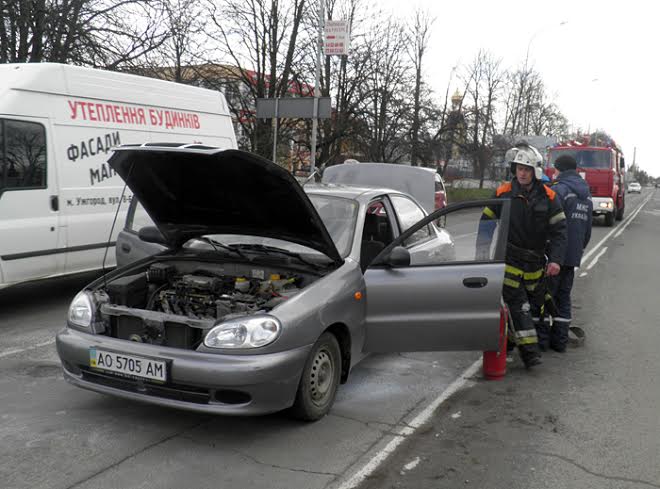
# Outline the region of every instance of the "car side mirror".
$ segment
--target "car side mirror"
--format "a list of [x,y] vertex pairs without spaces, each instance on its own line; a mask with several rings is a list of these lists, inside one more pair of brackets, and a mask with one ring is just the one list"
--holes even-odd
[[138,235],[139,239],[145,242],[166,245],[167,241],[157,227],[153,226],[145,226],[138,231]]
[[393,268],[407,267],[410,266],[411,259],[410,252],[405,247],[399,246],[395,246],[384,261],[385,264]]

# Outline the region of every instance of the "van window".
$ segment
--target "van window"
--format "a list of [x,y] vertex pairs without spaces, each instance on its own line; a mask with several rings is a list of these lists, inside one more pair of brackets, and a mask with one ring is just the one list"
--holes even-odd
[[125,230],[138,233],[141,228],[148,226],[154,226],[156,225],[135,197],[133,197],[129,209],[125,226]]
[[45,129],[41,124],[23,121],[0,119],[0,190],[39,188],[46,188],[46,144]]

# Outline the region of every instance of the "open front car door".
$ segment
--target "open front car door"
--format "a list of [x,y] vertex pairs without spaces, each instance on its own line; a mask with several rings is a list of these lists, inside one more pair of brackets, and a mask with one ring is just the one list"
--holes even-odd
[[[409,228],[385,248],[371,263],[365,274],[367,302],[366,336],[364,350],[368,352],[443,351],[471,350],[494,351],[498,346],[501,297],[505,266],[504,261],[508,228],[510,200],[491,199],[458,203],[436,211]],[[415,234],[433,222],[443,222],[440,234],[449,234],[450,240],[439,239],[437,248],[424,256],[423,260],[411,259],[409,248]]]

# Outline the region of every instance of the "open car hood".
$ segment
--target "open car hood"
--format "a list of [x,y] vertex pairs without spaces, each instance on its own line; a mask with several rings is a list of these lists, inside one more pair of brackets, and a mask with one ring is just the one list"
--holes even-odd
[[239,150],[224,150],[196,145],[169,147],[162,145],[127,145],[116,149],[109,161],[110,166],[121,176],[158,227],[170,247],[178,248],[189,239],[208,234],[238,234],[282,239],[318,250],[340,264],[342,260],[328,232],[310,200],[293,176],[283,168],[259,156]]

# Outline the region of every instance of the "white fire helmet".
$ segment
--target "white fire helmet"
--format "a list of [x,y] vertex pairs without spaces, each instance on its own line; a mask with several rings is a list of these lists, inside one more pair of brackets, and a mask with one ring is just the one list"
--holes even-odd
[[533,168],[535,173],[535,178],[539,180],[542,178],[543,170],[543,158],[537,149],[526,143],[518,143],[516,146],[508,150],[505,155],[506,161],[510,163],[511,172],[514,176],[517,164],[528,166]]

